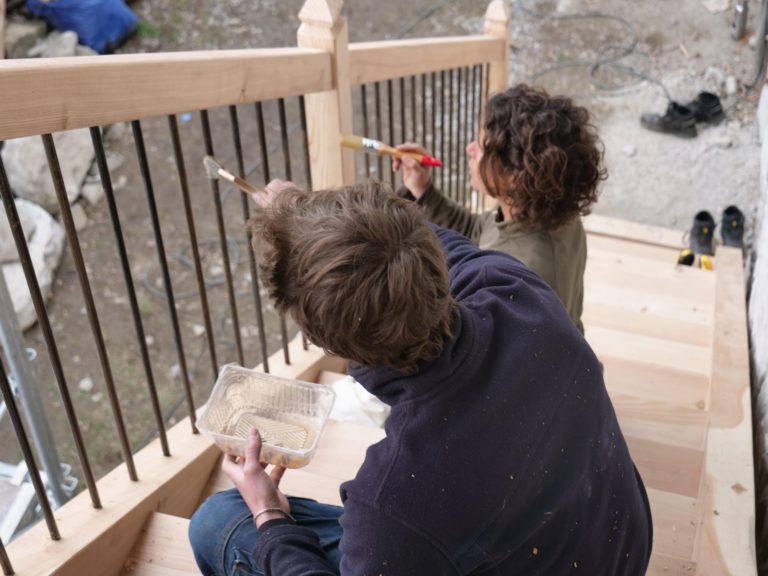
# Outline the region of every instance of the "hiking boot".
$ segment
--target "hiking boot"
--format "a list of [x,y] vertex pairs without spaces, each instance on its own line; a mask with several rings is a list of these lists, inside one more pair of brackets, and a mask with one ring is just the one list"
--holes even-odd
[[721,221],[721,232],[723,244],[727,246],[738,247],[743,247],[743,240],[745,219],[744,215],[738,207],[732,205],[723,210]]
[[697,133],[695,124],[696,120],[694,113],[690,108],[671,101],[668,106],[666,113],[663,115],[648,113],[643,114],[640,119],[642,126],[650,130],[662,133],[666,133],[688,138],[695,137]]
[[714,255],[714,250],[713,243],[715,224],[713,217],[708,211],[700,211],[695,215],[692,227],[690,233],[690,249],[697,254]]
[[714,124],[718,124],[724,117],[724,112],[719,97],[709,92],[700,92],[694,101],[684,105],[693,112],[696,122],[705,122]]

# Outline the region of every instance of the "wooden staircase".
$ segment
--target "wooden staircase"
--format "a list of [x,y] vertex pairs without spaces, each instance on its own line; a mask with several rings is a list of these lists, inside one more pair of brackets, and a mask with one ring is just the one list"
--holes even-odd
[[[647,486],[654,519],[654,550],[648,575],[665,576],[700,574],[754,574],[754,551],[749,534],[754,518],[749,380],[741,255],[727,248],[718,251],[715,272],[675,265],[681,234],[592,216],[588,221],[589,257],[586,284],[585,316],[586,336],[604,365],[606,382],[634,460]],[[305,469],[288,471],[281,484],[285,492],[339,504],[339,483],[353,477],[369,445],[383,437],[383,431],[346,423],[330,422],[314,459]],[[150,515],[123,570],[125,574],[172,576],[197,573],[186,535],[188,520],[155,512]],[[215,466],[200,499],[231,485]],[[721,554],[723,541],[743,554]]]

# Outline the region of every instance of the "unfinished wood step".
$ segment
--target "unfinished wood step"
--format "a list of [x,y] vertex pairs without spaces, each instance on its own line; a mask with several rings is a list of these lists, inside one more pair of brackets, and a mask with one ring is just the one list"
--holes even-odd
[[170,515],[161,513],[151,513],[138,539],[125,564],[122,574],[133,576],[170,576],[199,575],[199,570],[195,561],[187,533],[190,520]]
[[[324,503],[340,505],[339,487],[342,482],[354,478],[365,457],[367,448],[384,437],[384,430],[346,422],[328,421],[320,439],[316,453],[311,462],[304,468],[287,470],[281,482],[281,490],[287,495],[311,498]],[[233,487],[231,481],[221,470],[220,463],[213,468],[207,484],[201,495],[200,503],[212,494]]]

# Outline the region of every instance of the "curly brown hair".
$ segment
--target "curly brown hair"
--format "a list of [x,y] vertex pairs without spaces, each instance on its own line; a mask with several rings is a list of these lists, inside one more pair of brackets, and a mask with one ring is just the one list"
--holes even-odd
[[278,310],[290,313],[309,340],[329,352],[369,367],[389,367],[408,372],[415,370],[418,362],[434,360],[439,354],[450,335],[456,303],[451,295],[445,257],[434,232],[429,226],[422,212],[415,204],[399,198],[382,183],[369,183],[308,193],[298,189],[282,191],[268,208],[259,210],[248,224],[254,235],[254,249],[259,256],[262,279]]
[[488,103],[482,141],[483,154],[479,164],[479,173],[490,195],[516,208],[518,221],[527,228],[550,230],[567,223],[579,215],[589,214],[591,205],[597,200],[599,182],[607,177],[603,162],[603,147],[586,109],[576,105],[567,97],[550,97],[546,92],[520,84],[492,97]]

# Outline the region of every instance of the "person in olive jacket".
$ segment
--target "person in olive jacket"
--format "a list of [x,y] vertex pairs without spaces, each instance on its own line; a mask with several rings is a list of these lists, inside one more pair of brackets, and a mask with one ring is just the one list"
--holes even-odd
[[[597,184],[607,176],[602,164],[602,146],[586,109],[575,105],[570,98],[549,96],[546,92],[519,85],[492,97],[488,103],[484,124],[477,138],[466,147],[472,189],[496,199],[498,205],[491,211],[475,215],[465,206],[446,198],[434,185],[430,170],[409,157],[394,161],[393,170],[403,170],[403,186],[399,195],[418,201],[432,222],[462,233],[484,249],[500,250],[516,257],[539,274],[557,293],[573,321],[582,332],[583,278],[587,255],[586,237],[580,216],[588,214],[591,206],[597,199]],[[421,146],[409,143],[398,146],[400,150],[427,153]]]

